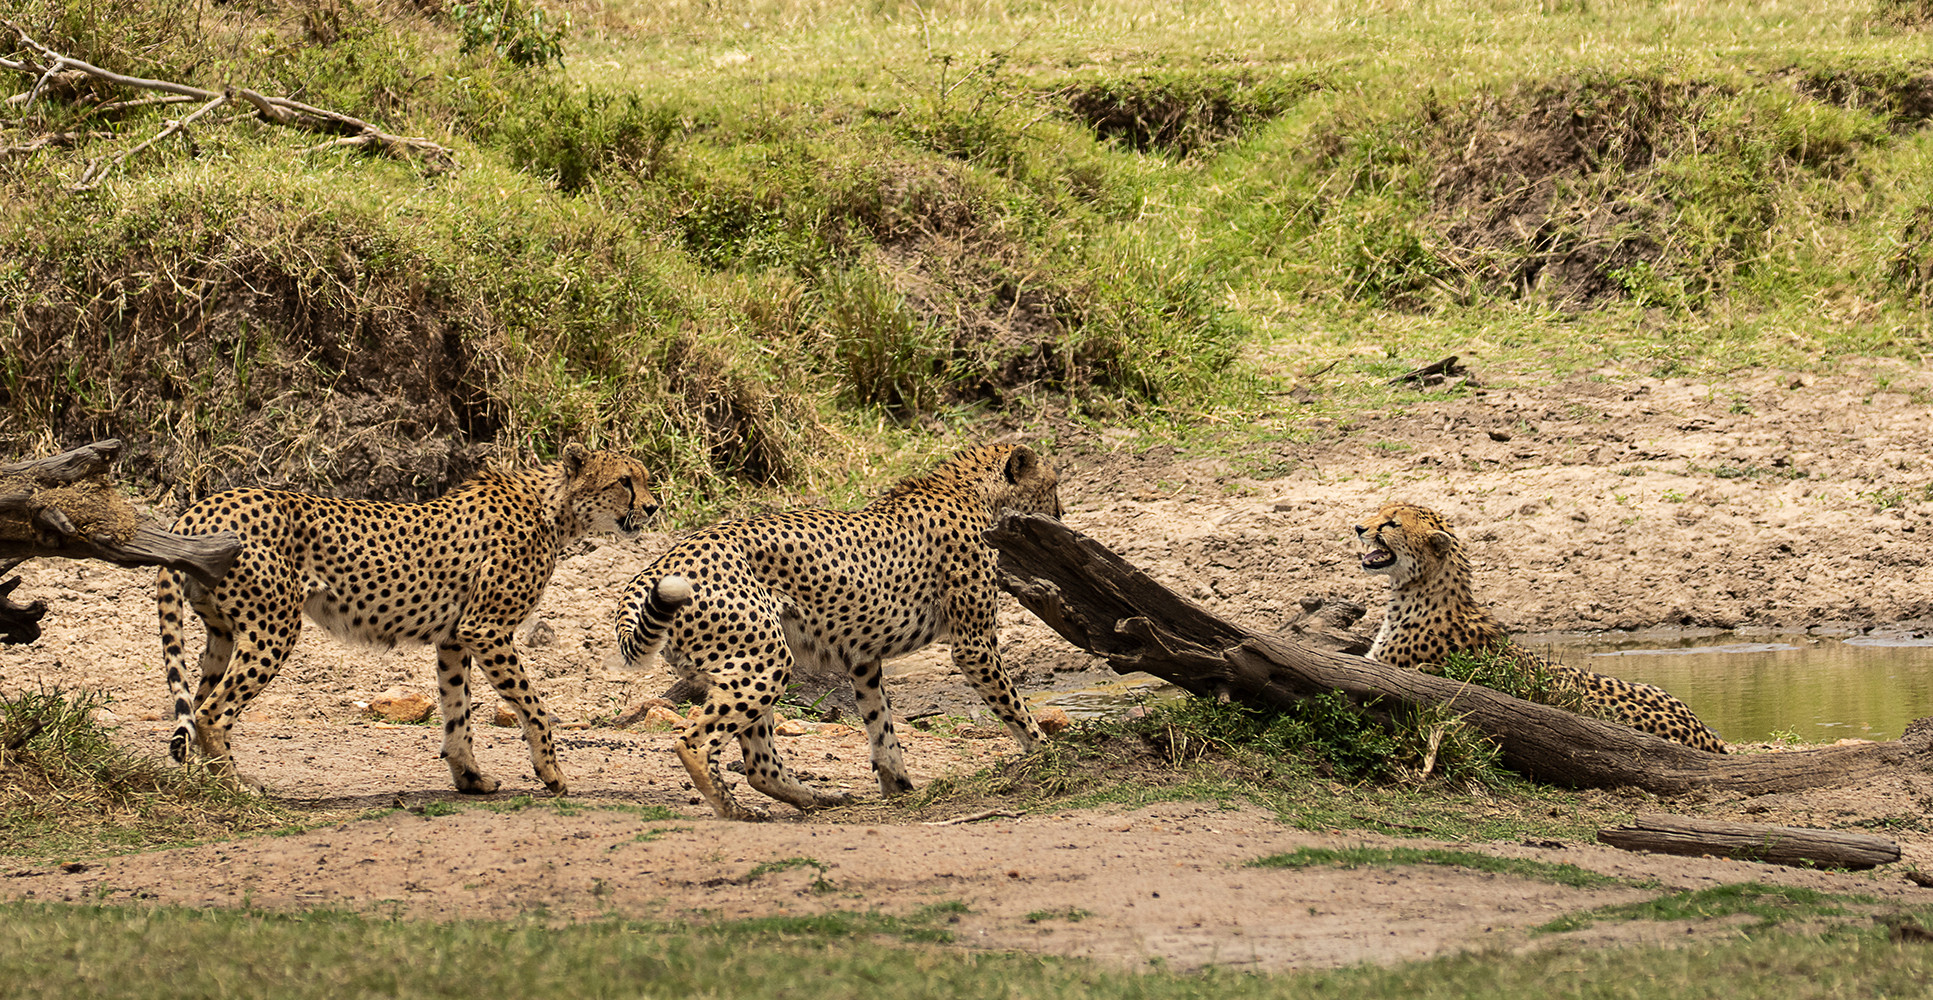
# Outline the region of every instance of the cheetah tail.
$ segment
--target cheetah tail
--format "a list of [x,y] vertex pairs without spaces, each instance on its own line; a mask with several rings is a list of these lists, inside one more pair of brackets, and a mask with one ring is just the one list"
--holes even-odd
[[694,594],[690,579],[673,573],[654,581],[634,580],[620,605],[620,612],[616,626],[620,648],[627,665],[633,669],[647,669],[653,665],[656,657],[666,643],[670,627],[678,611],[692,602]]
[[188,747],[194,736],[194,695],[185,666],[184,603],[184,588],[189,585],[181,573],[164,567],[157,573],[157,604],[165,674],[173,702],[174,731],[169,744],[170,755],[177,763],[186,762]]

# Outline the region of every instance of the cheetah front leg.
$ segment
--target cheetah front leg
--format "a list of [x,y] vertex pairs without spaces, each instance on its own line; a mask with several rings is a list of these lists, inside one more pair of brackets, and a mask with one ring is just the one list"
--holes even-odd
[[872,766],[883,794],[890,796],[910,791],[915,787],[905,770],[902,751],[893,728],[889,703],[884,691],[881,660],[874,660],[852,664],[851,673],[856,703],[868,731]]
[[507,630],[471,631],[459,628],[456,633],[469,652],[471,660],[481,668],[494,688],[518,717],[531,757],[536,775],[554,795],[568,795],[567,784],[558,764],[551,732],[551,719],[535,690],[531,686]]
[[990,558],[970,567],[951,582],[952,592],[944,605],[954,638],[951,651],[954,667],[998,715],[1023,752],[1031,753],[1046,737],[1003,668],[998,647],[997,618],[997,581]]
[[1004,670],[999,657],[996,638],[988,634],[954,641],[952,652],[954,665],[1002,720],[1009,733],[1025,752],[1030,753],[1047,738]]
[[481,772],[474,758],[471,728],[471,707],[468,682],[471,659],[460,644],[443,643],[438,645],[439,710],[445,732],[441,755],[448,765],[457,791],[469,794],[491,794],[499,789],[500,781]]

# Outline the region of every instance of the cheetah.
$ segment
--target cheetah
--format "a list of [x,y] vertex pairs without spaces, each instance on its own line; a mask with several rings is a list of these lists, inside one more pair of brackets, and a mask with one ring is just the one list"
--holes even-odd
[[1686,704],[1657,686],[1636,683],[1561,664],[1548,663],[1511,641],[1501,624],[1473,598],[1470,563],[1459,540],[1439,513],[1419,505],[1391,502],[1356,526],[1363,570],[1390,577],[1390,603],[1367,657],[1397,667],[1436,670],[1452,652],[1491,650],[1548,673],[1558,697],[1579,703],[1585,712],[1708,752],[1726,753],[1724,741],[1700,721]]
[[[339,639],[381,648],[424,642],[436,646],[444,757],[460,793],[489,794],[501,784],[480,771],[472,754],[468,678],[473,661],[519,717],[537,775],[553,794],[568,793],[552,742],[550,719],[520,663],[511,635],[537,606],[565,544],[593,531],[635,535],[658,508],[645,467],[629,455],[572,444],[555,463],[520,471],[488,470],[428,503],[390,503],[248,488],[226,491],[195,503],[175,522],[178,534],[235,532],[244,544],[233,566],[213,590],[172,569],[158,572],[157,597],[166,676],[173,697],[175,726],[169,749],[175,761],[185,761],[191,738],[218,771],[233,772],[229,732],[247,704],[277,675],[297,639],[304,615]],[[207,626],[198,686],[191,692],[184,661],[184,598]]]
[[648,668],[668,643],[679,655],[669,658],[681,676],[709,688],[701,710],[675,744],[695,788],[722,818],[746,820],[766,819],[764,810],[740,804],[721,778],[716,757],[726,741],[736,738],[744,754],[745,775],[752,788],[803,810],[844,803],[848,797],[811,790],[794,779],[771,743],[774,708],[796,665],[814,675],[833,669],[849,677],[869,734],[872,766],[883,794],[911,790],[882,682],[881,661],[949,640],[954,665],[996,713],[1025,752],[1046,738],[1001,666],[996,636],[997,558],[982,536],[1003,507],[1061,517],[1056,473],[1025,445],[995,444],[965,450],[923,476],[902,481],[858,511],[802,510],[721,523],[686,536],[629,583],[620,600],[616,624],[622,654],[632,668]]

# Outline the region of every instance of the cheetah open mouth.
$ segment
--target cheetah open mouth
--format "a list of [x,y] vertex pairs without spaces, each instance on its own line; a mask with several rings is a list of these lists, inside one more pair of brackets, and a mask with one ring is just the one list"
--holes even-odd
[[1360,559],[1362,567],[1366,570],[1374,571],[1391,566],[1396,560],[1394,554],[1388,550],[1378,547],[1362,552]]
[[627,536],[635,535],[641,532],[646,525],[651,511],[642,511],[633,510],[627,512],[618,519],[618,527],[620,532]]

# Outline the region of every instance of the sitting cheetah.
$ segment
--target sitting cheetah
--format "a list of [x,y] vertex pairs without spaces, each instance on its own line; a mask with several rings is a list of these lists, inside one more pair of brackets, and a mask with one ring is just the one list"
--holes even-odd
[[1660,688],[1545,661],[1512,642],[1499,622],[1473,599],[1470,564],[1460,542],[1437,512],[1411,504],[1389,503],[1356,526],[1364,570],[1390,577],[1389,609],[1367,657],[1395,666],[1435,671],[1451,652],[1491,650],[1546,671],[1559,692],[1574,697],[1588,714],[1605,718],[1702,750],[1724,754],[1726,745],[1680,700]]
[[[397,503],[331,498],[259,489],[235,489],[206,498],[184,512],[173,527],[180,534],[235,531],[244,545],[232,568],[212,592],[183,574],[162,568],[157,579],[160,632],[176,724],[169,751],[184,761],[191,736],[217,768],[232,770],[228,733],[246,705],[278,672],[299,635],[303,613],[337,638],[390,649],[401,641],[437,646],[440,710],[445,731],[442,752],[460,792],[486,794],[500,783],[478,771],[471,746],[468,674],[474,660],[520,719],[537,775],[555,795],[568,791],[552,745],[549,717],[521,667],[511,634],[532,613],[549,581],[563,546],[590,531],[638,532],[657,507],[645,468],[630,456],[571,444],[560,461],[525,471],[485,471],[432,502]],[[208,628],[198,688],[191,693],[185,672],[182,604],[185,596]]]
[[802,510],[722,523],[689,535],[629,583],[620,600],[616,631],[627,663],[647,668],[669,640],[681,654],[672,661],[684,678],[709,682],[703,708],[675,746],[698,792],[726,819],[764,819],[764,811],[739,804],[719,774],[717,754],[734,737],[743,749],[746,780],[760,792],[803,809],[842,803],[846,797],[816,792],[795,781],[772,746],[773,708],[797,664],[813,674],[833,667],[850,679],[870,736],[872,766],[884,794],[911,790],[880,677],[882,660],[950,640],[954,664],[999,716],[1024,750],[1030,751],[1045,737],[1000,665],[996,629],[996,556],[981,536],[1003,507],[1060,516],[1056,474],[1026,446],[1002,444],[965,450],[925,476],[904,480],[859,511]]

